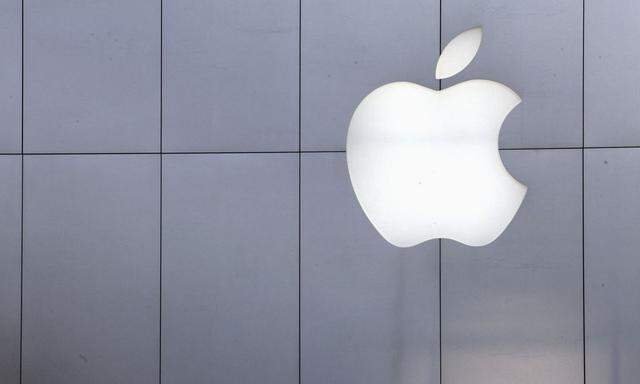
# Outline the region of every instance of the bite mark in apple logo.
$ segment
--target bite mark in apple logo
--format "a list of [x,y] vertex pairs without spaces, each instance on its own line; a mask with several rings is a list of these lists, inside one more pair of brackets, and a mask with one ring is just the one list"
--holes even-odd
[[[442,90],[433,90],[411,82],[394,82],[379,87],[366,96],[355,110],[349,126],[346,149],[349,174],[355,194],[365,214],[384,239],[397,247],[410,247],[435,238],[449,238],[471,246],[481,246],[492,242],[504,231],[518,210],[528,188],[512,177],[502,163],[498,148],[499,131],[505,118],[522,100],[516,93],[503,84],[488,80],[475,79],[463,82]],[[457,35],[443,50],[436,67],[436,79],[450,78],[465,68],[475,57],[482,39],[482,28],[474,28]]]

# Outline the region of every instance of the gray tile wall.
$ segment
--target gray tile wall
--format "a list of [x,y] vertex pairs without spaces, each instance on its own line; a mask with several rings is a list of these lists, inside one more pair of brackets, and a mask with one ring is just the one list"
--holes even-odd
[[587,376],[594,383],[634,383],[640,376],[640,367],[638,363],[640,355],[640,299],[638,295],[640,288],[640,259],[639,254],[640,240],[638,236],[640,225],[640,206],[636,200],[640,189],[640,148],[623,149],[590,149],[585,152],[585,231],[586,284]]
[[470,66],[459,75],[442,82],[447,86],[467,79],[480,78],[496,80],[508,85],[525,100],[506,118],[501,131],[500,144],[502,148],[581,147],[582,141],[582,0],[442,0],[442,38],[445,43],[462,31],[478,25],[483,26],[483,41],[477,56]]
[[640,146],[640,109],[637,102],[640,97],[640,72],[636,63],[640,54],[640,29],[638,25],[640,21],[640,2],[629,0],[617,1],[614,6],[610,3],[596,0],[587,0],[585,11],[585,77],[584,81],[585,103],[585,144],[589,146]]
[[159,155],[60,155],[56,156],[27,156],[24,160],[23,304],[22,317],[22,383],[153,383],[158,381],[159,326],[158,321],[159,306],[160,186]]
[[0,5],[0,45],[3,51],[0,57],[0,152],[19,153],[21,146],[21,37],[21,23],[22,5],[20,0],[1,0]]
[[298,0],[279,0],[257,1],[253,0],[219,1],[187,0],[164,0],[164,53],[163,57],[164,99],[163,120],[164,150],[172,151],[296,151],[298,147],[298,116],[299,46],[298,42],[299,10]]
[[10,384],[15,383],[19,375],[20,365],[20,305],[21,226],[21,165],[19,156],[0,156],[0,176],[3,180],[0,184],[0,330],[0,382]]
[[159,1],[139,0],[117,1],[27,0],[24,11],[24,150],[29,152],[159,152],[160,96],[160,5]]
[[[135,0],[131,1],[0,0],[0,202],[0,383],[56,384],[105,383],[492,383],[637,383],[640,354],[639,311],[640,265],[638,250],[640,172],[640,116],[637,111],[640,10],[635,2],[466,0],[330,1]],[[458,32],[482,24],[485,38],[476,59],[463,73],[441,84],[445,87],[468,78],[488,78],[510,85],[524,101],[505,121],[499,144],[508,171],[530,187],[522,208],[506,232],[490,246],[472,249],[449,240],[431,241],[411,249],[392,248],[374,231],[356,202],[347,176],[344,147],[350,113],[365,94],[383,83],[404,79],[437,88],[433,75],[439,48]]]
[[433,87],[437,85],[434,74],[439,48],[439,6],[437,0],[398,0],[391,2],[384,0],[327,0],[323,1],[302,1],[301,48],[301,141],[303,150],[345,150],[346,130],[353,111],[364,96],[374,89],[386,83],[399,80],[415,81]]
[[528,186],[528,193],[519,211],[507,229],[496,241],[485,247],[470,247],[445,239],[442,246],[442,275],[443,383],[555,383],[576,384],[583,383],[582,334],[582,171],[581,150],[519,150],[502,152],[502,159],[511,174]]
[[345,153],[306,153],[302,156],[301,207],[302,347],[302,382],[311,384],[332,383],[367,383],[371,384],[398,383],[436,383],[439,377],[438,314],[438,272],[437,243],[432,241],[413,248],[396,248],[381,238],[365,217],[352,191],[346,168]]
[[163,219],[162,330],[163,338],[162,369],[163,383],[273,383],[292,384],[298,382],[298,172],[298,154],[249,154],[189,155],[166,155],[163,161]]

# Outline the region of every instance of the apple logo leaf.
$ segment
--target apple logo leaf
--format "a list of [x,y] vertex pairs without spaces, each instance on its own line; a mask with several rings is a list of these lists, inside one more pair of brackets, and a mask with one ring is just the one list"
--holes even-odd
[[444,79],[455,75],[467,67],[476,55],[482,40],[482,27],[476,27],[463,32],[452,39],[443,50],[437,62],[435,74],[436,79]]

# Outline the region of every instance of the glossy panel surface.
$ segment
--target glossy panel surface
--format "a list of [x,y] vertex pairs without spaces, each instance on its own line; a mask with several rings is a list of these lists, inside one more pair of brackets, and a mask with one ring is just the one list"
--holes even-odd
[[299,4],[298,0],[165,0],[164,5],[164,149],[170,151],[255,151],[298,150]]
[[78,156],[29,156],[25,158],[24,209],[23,360],[22,383],[27,384],[69,384],[158,383],[159,311],[159,217],[159,155],[122,156],[116,155],[82,155]]
[[163,165],[163,326],[162,369],[163,383],[241,383],[298,384],[298,160],[296,154],[219,154],[215,155],[167,155]]
[[119,1],[25,0],[25,78],[24,142],[26,152],[146,152],[159,150],[160,118],[160,1],[138,0]]
[[502,148],[553,147],[581,146],[582,140],[582,0],[442,0],[442,39],[443,47],[451,38],[473,26],[483,26],[483,38],[477,57],[462,73],[442,82],[444,87],[469,79],[478,78],[498,81],[513,89],[524,101],[506,119],[501,132],[500,143]]
[[432,241],[413,248],[397,248],[386,242],[375,230],[358,205],[349,181],[345,154],[304,154],[302,168],[302,381],[307,384],[386,384],[390,383],[405,384],[437,383],[439,375],[438,332],[438,294],[437,241]]
[[547,383],[578,384],[583,382],[582,335],[582,268],[581,205],[581,154],[579,150],[542,150],[538,151],[502,151],[502,157],[508,170],[529,187],[525,200],[510,226],[494,243],[484,247],[468,247],[448,240],[444,241],[442,255],[443,383],[511,384],[515,383],[528,384]]
[[0,185],[0,383],[13,384],[19,384],[20,324],[20,269],[21,251],[20,247],[21,227],[21,162],[19,156],[0,156],[0,177],[2,181]]
[[585,161],[585,245],[586,267],[586,299],[587,383],[612,383],[629,384],[636,383],[640,374],[639,360],[640,356],[640,299],[637,295],[640,291],[640,239],[638,235],[640,224],[640,206],[637,201],[640,190],[640,149],[587,150]]
[[596,0],[585,0],[585,141],[587,146],[617,146],[640,145],[640,109],[637,104],[640,97],[640,72],[637,67],[640,55],[640,2],[633,0],[620,0],[613,3]]
[[435,80],[435,68],[438,55],[439,17],[438,0],[400,0],[396,1],[376,0],[326,0],[322,1],[302,1],[302,138],[302,148],[306,150],[344,150],[349,121],[357,105],[367,94],[383,84],[395,81],[410,81],[434,88],[438,86]]
[[22,0],[0,0],[0,46],[2,50],[0,57],[0,153],[15,153],[20,152],[21,142],[21,4]]

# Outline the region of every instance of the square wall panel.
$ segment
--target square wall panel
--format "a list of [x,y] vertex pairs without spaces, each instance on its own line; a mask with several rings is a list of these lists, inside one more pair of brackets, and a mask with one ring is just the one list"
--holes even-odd
[[25,27],[24,56],[25,64],[24,146],[26,152],[140,152],[159,151],[160,131],[160,1],[139,0],[119,1],[25,0]]
[[326,0],[322,1],[302,1],[302,84],[301,111],[302,127],[301,140],[303,150],[344,150],[349,122],[356,107],[367,94],[385,83],[400,81],[411,81],[433,88],[438,86],[435,80],[435,66],[439,50],[439,0],[399,0],[395,1],[379,0]]
[[160,173],[159,155],[93,155],[65,156],[25,156],[24,191],[23,369],[23,384],[57,383],[74,384],[94,383],[98,384],[129,383],[154,384],[158,382],[159,315]]
[[298,298],[299,257],[298,252],[298,158],[296,154],[219,154],[215,155],[165,155],[163,163],[163,246],[162,383],[166,384],[181,383],[241,383],[298,384]]
[[640,374],[639,358],[640,354],[640,303],[638,296],[640,289],[640,258],[638,252],[640,241],[638,234],[640,226],[640,206],[637,201],[640,190],[640,149],[586,150],[585,157],[585,227],[586,297],[586,333],[587,379],[589,383],[636,383]]
[[7,384],[19,384],[20,337],[20,310],[21,224],[21,161],[20,156],[0,156],[0,205],[0,383]]
[[439,379],[438,251],[438,242],[433,240],[411,248],[398,248],[388,243],[379,235],[360,208],[350,184],[345,154],[303,154],[301,195],[302,325],[302,381],[306,384],[410,384],[437,383]]
[[502,151],[502,157],[507,168],[515,178],[529,187],[522,205],[511,223],[498,239],[485,247],[471,247],[449,240],[443,241],[442,258],[443,383],[511,384],[516,383],[527,384],[548,383],[583,384],[582,323],[582,249],[581,150],[538,150],[533,151]]
[[2,55],[0,55],[0,153],[17,153],[21,151],[21,27],[22,0],[2,0],[0,4],[0,47],[2,47]]
[[299,0],[294,0],[164,0],[164,35],[163,146],[166,151],[269,151],[298,149],[299,41]]
[[580,147],[582,143],[582,0],[442,0],[442,15],[443,47],[456,35],[468,29],[478,26],[483,26],[483,39],[478,53],[471,65],[458,75],[443,81],[443,88],[467,80],[476,78],[492,80],[505,84],[522,97],[522,103],[511,112],[504,122],[500,136],[501,148],[555,147]]
[[613,3],[597,0],[586,0],[585,6],[585,141],[587,146],[611,146],[640,145],[640,109],[637,104],[640,97],[640,72],[637,67],[640,56],[640,17],[640,3],[636,0],[620,0]]

